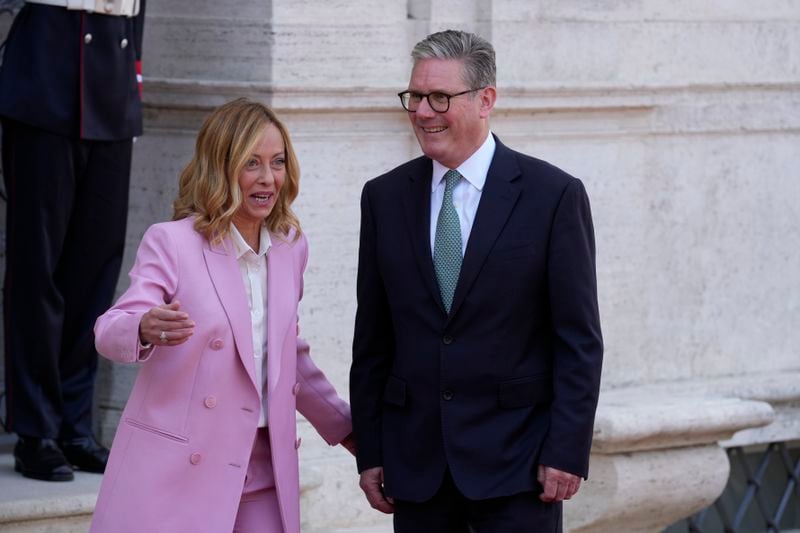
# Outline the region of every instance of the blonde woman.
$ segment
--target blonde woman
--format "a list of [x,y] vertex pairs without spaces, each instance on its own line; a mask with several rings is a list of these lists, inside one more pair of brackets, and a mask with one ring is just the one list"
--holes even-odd
[[131,285],[114,306],[98,319],[95,327],[97,351],[114,361],[140,364],[138,376],[117,430],[92,523],[92,532],[299,532],[299,484],[295,409],[299,410],[331,446],[340,443],[353,452],[349,408],[309,357],[309,346],[298,335],[297,315],[308,251],[307,244],[291,206],[298,193],[299,170],[287,130],[267,106],[241,98],[220,107],[207,118],[198,136],[194,157],[182,173],[172,221],[151,226],[144,235],[130,274]]

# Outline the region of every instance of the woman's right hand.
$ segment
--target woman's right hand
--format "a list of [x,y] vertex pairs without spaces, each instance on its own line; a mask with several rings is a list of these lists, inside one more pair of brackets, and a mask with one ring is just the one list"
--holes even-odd
[[139,327],[139,334],[140,342],[144,345],[150,344],[160,346],[175,346],[183,343],[193,334],[195,324],[190,318],[188,314],[180,310],[180,301],[175,301],[169,304],[160,305],[152,308],[143,315]]

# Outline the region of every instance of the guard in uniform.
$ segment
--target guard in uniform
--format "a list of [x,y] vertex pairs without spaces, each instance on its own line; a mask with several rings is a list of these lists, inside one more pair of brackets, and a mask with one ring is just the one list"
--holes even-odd
[[97,361],[92,330],[96,318],[110,306],[121,266],[125,241],[132,142],[142,131],[140,63],[145,0],[28,0],[16,17],[9,32],[0,69],[0,119],[2,123],[2,164],[7,196],[6,269],[3,299],[8,429],[20,437],[14,450],[15,469],[27,477],[55,481],[73,480],[73,468],[103,473],[109,452],[93,438],[91,416]]

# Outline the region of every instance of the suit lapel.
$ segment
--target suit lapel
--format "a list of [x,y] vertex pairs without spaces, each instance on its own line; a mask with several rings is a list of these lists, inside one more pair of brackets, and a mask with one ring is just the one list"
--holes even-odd
[[496,140],[496,149],[487,177],[469,239],[454,296],[450,317],[454,316],[469,290],[511,213],[519,195],[519,189],[512,183],[521,173],[512,151]]
[[281,367],[281,351],[284,339],[290,326],[296,331],[296,321],[297,309],[295,305],[299,298],[298,290],[294,282],[295,278],[291,253],[291,246],[284,240],[286,237],[270,233],[270,237],[272,245],[268,253],[267,268],[267,342],[268,346],[267,365],[268,391],[274,390],[280,375]]
[[211,244],[203,250],[207,268],[218,297],[225,311],[233,333],[238,355],[251,381],[257,390],[261,390],[260,384],[256,384],[253,352],[252,331],[247,299],[239,267],[233,252],[233,246],[228,239],[218,245]]
[[407,217],[407,223],[419,268],[424,281],[443,313],[445,312],[436,278],[430,246],[431,191],[432,163],[430,159],[424,158],[418,158],[418,163],[409,170],[409,180],[404,191],[404,212]]

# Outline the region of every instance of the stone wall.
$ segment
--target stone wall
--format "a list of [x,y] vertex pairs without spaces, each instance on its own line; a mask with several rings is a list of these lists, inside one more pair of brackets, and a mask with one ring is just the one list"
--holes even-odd
[[[800,439],[800,234],[800,10],[795,0],[751,3],[743,0],[626,2],[531,0],[409,0],[405,2],[322,0],[176,0],[148,5],[144,60],[146,132],[135,147],[125,273],[146,226],[169,217],[179,170],[188,161],[197,127],[210,108],[242,94],[270,103],[290,127],[303,172],[297,209],[312,246],[300,323],[315,358],[345,396],[354,311],[359,194],[364,182],[419,153],[395,93],[407,87],[411,45],[432,31],[453,27],[475,30],[493,41],[497,50],[499,99],[491,128],[506,144],[556,164],[583,180],[591,197],[598,245],[598,276],[606,355],[592,476],[580,497],[566,507],[571,530],[610,532],[624,515],[630,530],[655,530],[715,499],[727,475],[727,461],[719,445],[739,430],[751,441]],[[329,450],[303,421],[304,522],[308,531],[387,523],[360,500],[353,462],[341,449]],[[99,394],[103,439],[109,442],[135,370],[105,364]],[[699,473],[689,488],[685,476],[667,476],[668,471]]]

